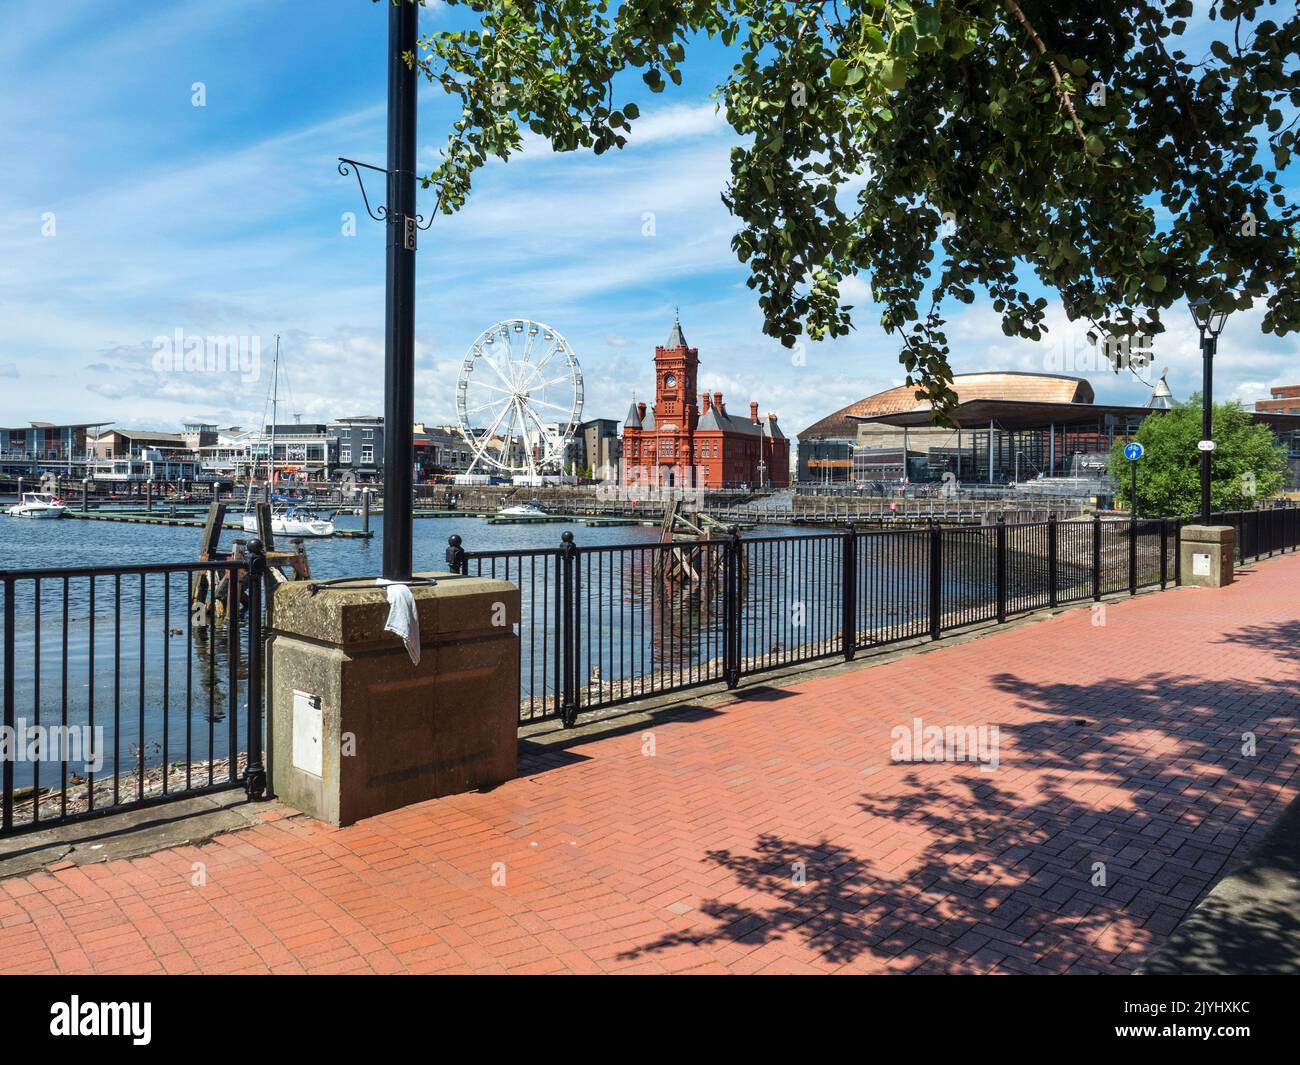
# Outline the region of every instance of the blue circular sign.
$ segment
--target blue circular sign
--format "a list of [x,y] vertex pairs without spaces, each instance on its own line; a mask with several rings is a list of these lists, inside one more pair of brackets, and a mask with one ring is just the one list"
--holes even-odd
[[1136,461],[1142,458],[1144,454],[1144,448],[1142,444],[1135,442],[1130,442],[1124,446],[1124,456],[1131,461]]

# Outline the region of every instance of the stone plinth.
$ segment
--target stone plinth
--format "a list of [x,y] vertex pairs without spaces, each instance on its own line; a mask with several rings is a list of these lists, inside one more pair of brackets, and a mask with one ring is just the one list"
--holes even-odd
[[384,589],[369,581],[313,587],[310,582],[286,583],[275,590],[267,688],[272,784],[278,798],[320,820],[339,825],[421,801],[499,784],[516,774],[519,691],[519,641],[514,629],[520,613],[520,593],[514,585],[499,580],[438,574],[436,584],[412,586],[420,622],[422,655],[414,666],[401,639],[383,629],[390,608]]
[[1231,526],[1188,525],[1181,529],[1179,546],[1181,584],[1205,587],[1222,587],[1234,581],[1235,531]]

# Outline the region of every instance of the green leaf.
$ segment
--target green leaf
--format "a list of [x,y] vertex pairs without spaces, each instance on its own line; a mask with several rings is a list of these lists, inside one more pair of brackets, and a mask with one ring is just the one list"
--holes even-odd
[[901,61],[890,59],[884,61],[881,65],[881,80],[885,88],[896,91],[902,89],[906,83],[908,75],[907,64]]

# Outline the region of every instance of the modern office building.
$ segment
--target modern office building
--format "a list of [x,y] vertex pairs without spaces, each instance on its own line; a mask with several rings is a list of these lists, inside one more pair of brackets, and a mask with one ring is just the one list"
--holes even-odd
[[[917,400],[913,386],[900,386],[866,397],[827,416],[798,434],[799,478],[806,483],[835,482],[847,484],[904,478],[901,461],[883,462],[883,452],[909,452],[907,480],[937,480],[950,471],[960,482],[1003,484],[1037,478],[1104,477],[1114,441],[1132,437],[1144,419],[1170,409],[1175,403],[1163,376],[1145,405],[1099,404],[1087,379],[1062,375],[995,371],[954,375],[952,385],[958,400],[945,425],[940,425],[928,401]],[[1270,426],[1293,454],[1300,445],[1300,415],[1267,410],[1254,412],[1254,419]],[[881,461],[871,462],[871,452],[881,452]],[[845,463],[844,448],[852,449],[852,459]]]

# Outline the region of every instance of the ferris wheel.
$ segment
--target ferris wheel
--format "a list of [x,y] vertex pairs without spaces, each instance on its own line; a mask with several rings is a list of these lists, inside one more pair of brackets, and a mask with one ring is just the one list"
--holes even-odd
[[558,469],[579,422],[583,405],[583,379],[576,356],[561,334],[550,327],[524,318],[500,322],[483,331],[471,346],[463,362],[457,385],[457,408],[460,431],[475,455],[469,469],[486,468],[536,477],[543,469]]

